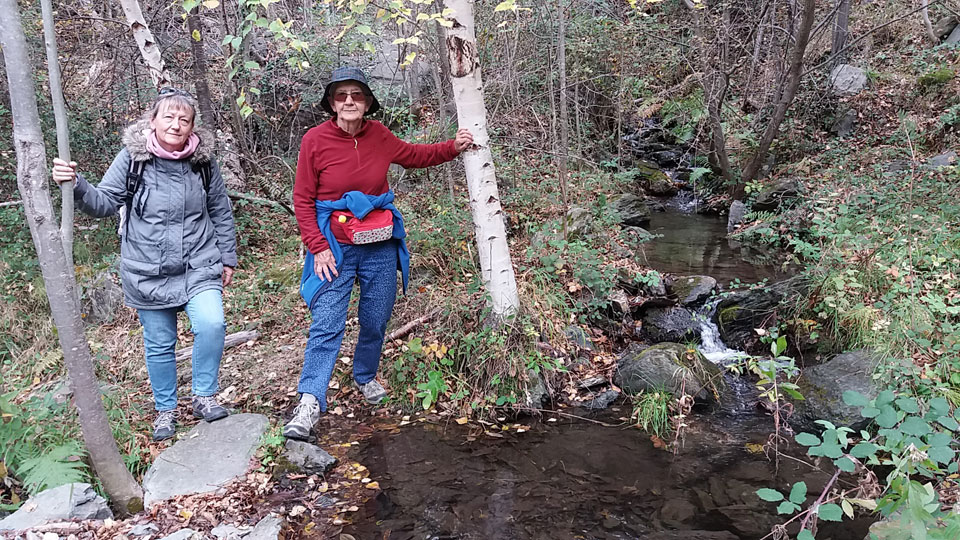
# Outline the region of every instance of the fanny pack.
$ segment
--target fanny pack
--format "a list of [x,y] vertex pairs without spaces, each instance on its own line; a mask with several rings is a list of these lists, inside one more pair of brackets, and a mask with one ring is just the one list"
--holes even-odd
[[390,210],[382,209],[374,209],[367,214],[365,218],[361,220],[348,211],[334,211],[331,215],[331,227],[338,227],[344,232],[347,239],[354,244],[366,244],[390,240],[393,236],[393,214]]

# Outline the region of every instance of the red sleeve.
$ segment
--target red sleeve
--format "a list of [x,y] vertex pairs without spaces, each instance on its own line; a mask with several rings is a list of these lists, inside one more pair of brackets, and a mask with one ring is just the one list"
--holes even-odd
[[400,165],[405,168],[422,168],[441,164],[455,159],[460,153],[455,149],[454,139],[440,143],[432,144],[413,144],[405,142],[396,137],[389,129],[383,126],[386,142],[392,149],[392,157],[391,162]]
[[302,139],[297,165],[293,198],[295,214],[303,243],[311,253],[317,254],[329,248],[329,244],[319,229],[316,216],[316,196],[318,188],[318,180],[314,165],[317,145],[315,133],[309,132]]

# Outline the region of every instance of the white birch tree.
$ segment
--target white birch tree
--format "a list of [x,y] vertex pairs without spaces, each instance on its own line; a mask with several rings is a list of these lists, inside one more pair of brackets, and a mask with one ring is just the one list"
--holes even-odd
[[464,164],[483,283],[492,303],[492,314],[501,321],[515,313],[520,305],[516,281],[509,248],[487,128],[487,116],[483,93],[483,85],[476,41],[474,10],[474,2],[470,0],[444,0],[444,6],[452,11],[453,26],[447,29],[446,50],[450,63],[450,71],[460,127],[469,128],[474,136],[474,147],[462,153]]
[[119,0],[130,28],[141,52],[142,57],[149,70],[154,86],[158,89],[171,84],[172,80],[161,56],[159,48],[145,20],[139,4],[137,0]]
[[28,224],[36,249],[48,299],[71,382],[83,438],[97,474],[109,496],[121,513],[137,512],[142,508],[142,490],[124,464],[113,436],[101,398],[99,384],[95,375],[90,351],[84,334],[74,277],[68,268],[61,236],[54,213],[48,186],[46,153],[41,130],[32,69],[16,0],[0,0],[0,39],[8,84],[13,122],[14,144],[17,157],[17,180]]

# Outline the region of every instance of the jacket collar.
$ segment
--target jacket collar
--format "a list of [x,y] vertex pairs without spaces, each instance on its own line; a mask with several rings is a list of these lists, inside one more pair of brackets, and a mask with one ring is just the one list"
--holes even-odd
[[357,133],[352,135],[343,130],[336,122],[336,117],[334,117],[329,120],[331,130],[336,136],[348,139],[353,139],[361,137],[369,127],[371,120],[364,118],[360,128]]
[[[134,161],[147,161],[154,157],[147,149],[147,136],[151,130],[148,120],[142,119],[127,127],[123,134],[122,141]],[[200,139],[200,144],[192,155],[188,158],[191,164],[199,164],[211,161],[215,140],[210,130],[200,127],[195,127],[194,131]]]

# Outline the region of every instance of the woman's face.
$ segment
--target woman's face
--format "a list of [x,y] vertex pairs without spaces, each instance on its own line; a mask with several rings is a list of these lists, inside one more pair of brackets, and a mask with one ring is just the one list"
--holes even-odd
[[370,107],[369,99],[364,94],[363,88],[359,85],[348,81],[337,84],[332,92],[329,99],[331,106],[339,119],[348,122],[352,122],[359,121]]
[[160,143],[166,150],[177,151],[182,150],[193,130],[194,112],[185,107],[172,107],[168,104],[161,103],[157,114],[150,122],[151,127],[153,128]]

